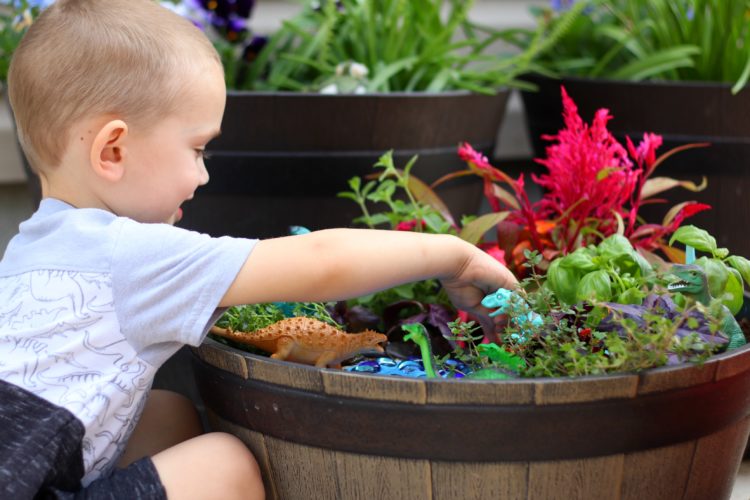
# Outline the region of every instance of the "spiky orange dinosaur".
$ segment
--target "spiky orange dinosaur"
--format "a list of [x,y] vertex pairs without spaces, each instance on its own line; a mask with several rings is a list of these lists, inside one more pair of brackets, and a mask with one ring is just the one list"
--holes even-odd
[[211,333],[245,344],[253,346],[265,352],[272,353],[271,357],[275,359],[286,360],[323,367],[327,366],[340,367],[340,363],[359,354],[368,354],[383,353],[384,349],[379,344],[388,340],[385,335],[369,330],[358,333],[347,333],[316,319],[304,317],[295,317],[285,319],[253,332],[238,332],[215,326],[210,329]]

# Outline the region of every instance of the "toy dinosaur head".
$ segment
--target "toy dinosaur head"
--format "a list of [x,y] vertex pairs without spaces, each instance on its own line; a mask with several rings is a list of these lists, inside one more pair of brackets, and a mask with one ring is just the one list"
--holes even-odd
[[358,347],[357,353],[362,354],[377,354],[384,353],[384,349],[380,344],[387,341],[387,335],[370,330],[366,330],[362,332],[355,334],[354,338]]
[[686,295],[696,296],[705,295],[708,291],[708,280],[704,269],[697,265],[693,264],[689,265],[673,265],[670,270],[670,274],[675,280],[668,284],[667,289],[671,292],[680,292]]

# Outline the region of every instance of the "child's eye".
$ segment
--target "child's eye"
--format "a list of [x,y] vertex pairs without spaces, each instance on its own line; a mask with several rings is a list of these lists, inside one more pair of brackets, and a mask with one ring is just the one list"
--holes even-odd
[[204,149],[195,149],[196,155],[196,156],[205,160],[210,158],[210,153],[209,153]]

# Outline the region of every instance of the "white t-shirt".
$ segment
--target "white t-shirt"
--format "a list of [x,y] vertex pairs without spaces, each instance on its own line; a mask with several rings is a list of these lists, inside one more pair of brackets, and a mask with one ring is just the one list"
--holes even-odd
[[112,469],[137,421],[156,369],[184,344],[199,345],[221,311],[216,308],[254,246],[257,240],[211,237],[164,224],[142,224],[99,209],[77,209],[56,199],[43,199],[38,211],[20,226],[20,232],[11,241],[0,264],[0,377],[74,413],[87,428],[82,445],[86,484]]

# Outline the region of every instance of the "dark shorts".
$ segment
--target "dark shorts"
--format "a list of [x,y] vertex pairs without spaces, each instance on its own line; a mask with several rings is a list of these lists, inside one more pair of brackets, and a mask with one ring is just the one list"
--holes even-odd
[[135,462],[123,469],[116,469],[107,477],[97,479],[86,487],[73,492],[62,491],[52,488],[41,492],[34,498],[45,499],[56,499],[65,500],[72,499],[111,500],[130,499],[167,500],[166,493],[150,457],[145,457]]
[[83,488],[81,482],[84,472],[81,445],[85,430],[83,424],[68,410],[56,406],[24,389],[0,380],[0,499],[103,499],[107,500],[126,499],[166,499],[166,493],[150,458],[144,458],[123,469],[115,469],[110,475],[98,479]]

